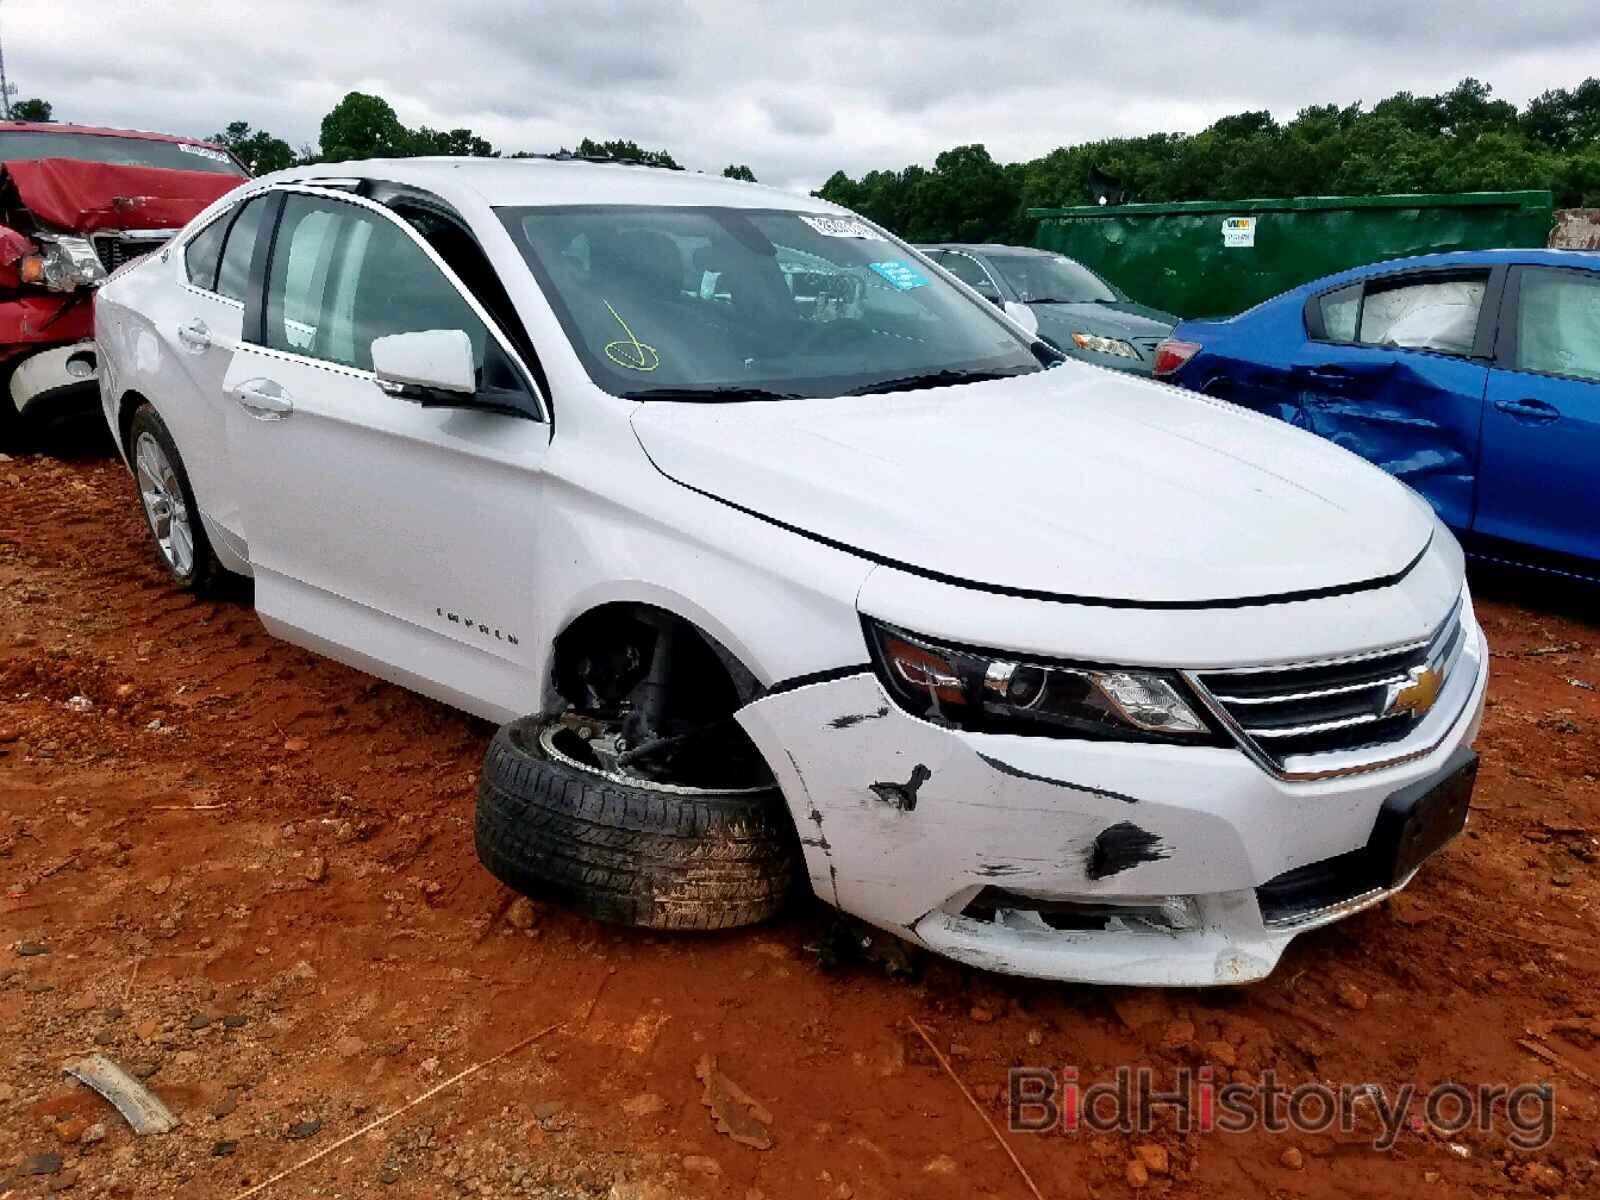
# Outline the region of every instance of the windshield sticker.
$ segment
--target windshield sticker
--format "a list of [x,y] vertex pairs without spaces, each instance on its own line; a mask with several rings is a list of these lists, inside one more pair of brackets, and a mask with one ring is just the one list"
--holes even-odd
[[869,267],[898,290],[907,291],[928,284],[929,280],[905,262],[901,261],[873,262]]
[[876,240],[884,240],[881,234],[859,219],[851,217],[843,217],[797,214],[802,222],[824,236]]
[[186,143],[177,143],[178,151],[222,163],[231,164],[232,160],[226,152]]
[[640,341],[608,300],[603,302],[627,336],[625,340],[618,340],[607,343],[603,348],[606,355],[613,363],[626,369],[647,372],[654,371],[660,364],[660,357],[655,348]]

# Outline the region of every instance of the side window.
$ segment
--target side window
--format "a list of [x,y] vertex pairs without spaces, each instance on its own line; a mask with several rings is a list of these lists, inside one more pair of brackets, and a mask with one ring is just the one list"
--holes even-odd
[[958,252],[950,252],[939,263],[959,279],[970,286],[986,299],[996,303],[1001,303],[1001,296],[998,289],[985,270],[976,260],[965,254]]
[[1322,325],[1322,336],[1319,340],[1346,343],[1355,342],[1362,296],[1363,284],[1356,283],[1325,294],[1318,299]]
[[457,289],[394,220],[344,202],[292,194],[287,197],[271,263],[266,300],[267,346],[364,370],[372,370],[371,344],[376,338],[404,332],[459,329],[469,334],[477,367],[482,370],[489,338],[487,328]]
[[187,278],[192,285],[211,292],[214,288],[224,239],[235,211],[231,209],[214,220],[204,229],[187,243],[184,249]]
[[1360,311],[1358,341],[1362,344],[1454,354],[1468,354],[1472,350],[1487,284],[1487,275],[1471,278],[1431,279],[1376,286],[1369,284]]
[[1522,370],[1600,381],[1600,273],[1550,269],[1525,268],[1521,274],[1516,347],[1516,367]]
[[267,197],[259,196],[247,202],[239,211],[228,232],[217,276],[216,291],[221,295],[240,302],[245,301],[251,261],[263,213],[267,205]]

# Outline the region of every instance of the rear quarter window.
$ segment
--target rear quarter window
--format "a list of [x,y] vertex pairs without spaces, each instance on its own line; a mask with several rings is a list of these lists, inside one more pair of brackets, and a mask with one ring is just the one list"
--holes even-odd
[[1362,296],[1362,284],[1354,284],[1325,294],[1315,300],[1320,316],[1320,340],[1346,343],[1355,342]]
[[229,210],[210,223],[205,229],[189,240],[184,250],[187,276],[190,284],[208,291],[214,290],[223,244],[235,210]]

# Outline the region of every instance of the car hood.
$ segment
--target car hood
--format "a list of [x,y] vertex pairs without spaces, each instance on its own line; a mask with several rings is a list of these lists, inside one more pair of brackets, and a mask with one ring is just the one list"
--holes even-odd
[[640,405],[632,420],[641,445],[656,467],[673,481],[783,526],[883,562],[966,585],[1045,597],[1129,603],[1188,605],[1288,596],[1368,585],[1403,574],[1427,547],[1435,524],[1430,510],[1394,480],[1343,449],[1270,418],[1166,386],[1068,363],[1047,372],[983,384],[838,399],[712,404],[657,402]]
[[1128,301],[1109,303],[1086,302],[1057,304],[1035,304],[1028,306],[1038,320],[1041,333],[1049,334],[1058,344],[1065,344],[1073,332],[1081,332],[1120,338],[1160,338],[1168,336],[1178,317]]
[[0,164],[0,171],[9,181],[21,204],[39,221],[60,232],[89,233],[112,230],[175,229],[186,224],[214,200],[248,180],[228,175],[60,159],[6,161]]

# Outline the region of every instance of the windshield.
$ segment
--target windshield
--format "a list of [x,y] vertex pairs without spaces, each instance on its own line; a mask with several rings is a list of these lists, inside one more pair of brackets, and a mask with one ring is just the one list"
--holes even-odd
[[0,161],[58,159],[214,173],[245,178],[246,172],[221,148],[130,137],[48,132],[9,131],[0,133]]
[[1068,258],[1050,255],[990,254],[989,260],[1019,296],[1023,303],[1056,303],[1115,302],[1123,299],[1113,288],[1088,269]]
[[1042,368],[1027,342],[967,296],[919,263],[911,250],[855,218],[797,212],[716,208],[589,206],[501,209],[501,214],[594,382],[608,392],[629,398],[671,400],[775,399],[890,391],[1033,372]]

